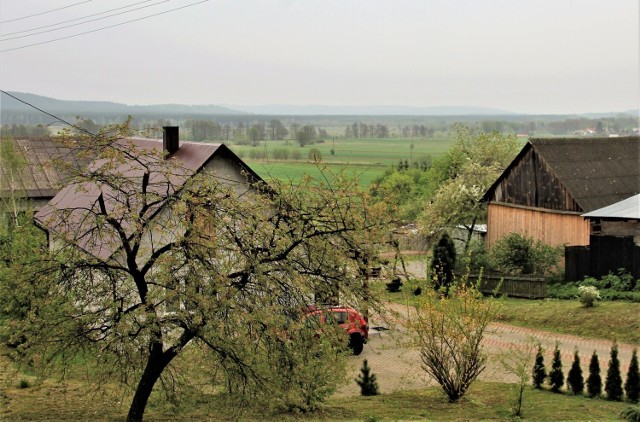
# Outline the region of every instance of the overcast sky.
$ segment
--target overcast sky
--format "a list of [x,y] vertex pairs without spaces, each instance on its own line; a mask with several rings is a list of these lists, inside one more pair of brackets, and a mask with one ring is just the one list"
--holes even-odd
[[104,100],[132,104],[157,104],[161,103],[261,105],[268,104],[330,105],[482,106],[523,113],[571,113],[621,111],[639,108],[640,96],[639,0],[211,0],[196,4],[197,0],[0,0],[0,87],[5,90],[27,92],[68,100]]

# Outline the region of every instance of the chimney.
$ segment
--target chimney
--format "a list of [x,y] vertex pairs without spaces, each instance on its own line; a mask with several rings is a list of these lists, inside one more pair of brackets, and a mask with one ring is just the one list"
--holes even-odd
[[175,153],[179,148],[179,126],[163,126],[163,150],[168,153],[169,156]]

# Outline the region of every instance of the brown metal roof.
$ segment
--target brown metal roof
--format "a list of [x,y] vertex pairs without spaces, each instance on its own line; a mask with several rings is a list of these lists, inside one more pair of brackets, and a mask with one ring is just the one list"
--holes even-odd
[[[23,193],[29,199],[43,199],[52,198],[68,180],[68,176],[56,162],[63,161],[77,169],[83,168],[88,162],[63,145],[60,141],[53,138],[39,138],[37,139],[20,139],[12,141],[5,140],[2,142],[13,142],[14,151],[22,157],[22,165],[20,169],[20,174],[10,177],[8,168],[0,166],[0,176],[3,180],[2,187],[3,191],[14,190]],[[7,192],[0,192],[1,196]]]
[[[107,164],[115,166],[107,173],[117,175],[118,183],[117,187],[104,183],[99,184],[91,182],[73,183],[66,186],[44,207],[35,214],[35,221],[47,230],[62,236],[68,241],[97,257],[106,260],[117,250],[117,232],[99,223],[96,210],[102,205],[109,211],[122,206],[130,213],[139,212],[142,205],[130,202],[138,200],[143,184],[143,176],[147,170],[150,177],[145,191],[153,195],[158,201],[146,212],[153,218],[165,203],[164,198],[180,190],[189,179],[202,170],[207,163],[216,155],[235,160],[252,182],[262,180],[223,144],[217,144],[182,142],[179,149],[166,160],[162,157],[162,140],[138,138],[126,138],[117,141],[112,145],[129,157],[122,162],[115,163],[101,159],[96,160],[87,167],[89,171],[96,170]],[[121,223],[125,231],[129,236],[134,233],[127,215],[122,215]]]
[[553,170],[560,181],[564,185],[581,208],[586,212],[607,206],[627,198],[640,192],[640,137],[618,137],[614,138],[561,138],[533,139],[529,141],[535,151]]

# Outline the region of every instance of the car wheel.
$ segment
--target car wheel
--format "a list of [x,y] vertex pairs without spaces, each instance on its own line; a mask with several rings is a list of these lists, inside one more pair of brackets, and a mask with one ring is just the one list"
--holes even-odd
[[350,347],[354,355],[359,355],[362,353],[364,344],[364,340],[362,336],[358,333],[354,333],[350,335],[349,343],[349,347]]

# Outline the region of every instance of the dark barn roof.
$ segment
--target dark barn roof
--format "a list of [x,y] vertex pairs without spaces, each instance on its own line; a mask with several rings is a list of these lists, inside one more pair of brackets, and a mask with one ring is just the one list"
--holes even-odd
[[532,152],[550,171],[583,212],[587,212],[613,204],[636,194],[640,193],[640,137],[589,138],[541,138],[531,139],[510,165],[484,195],[483,200],[488,201],[493,200],[499,185],[512,174],[512,170],[527,156]]

